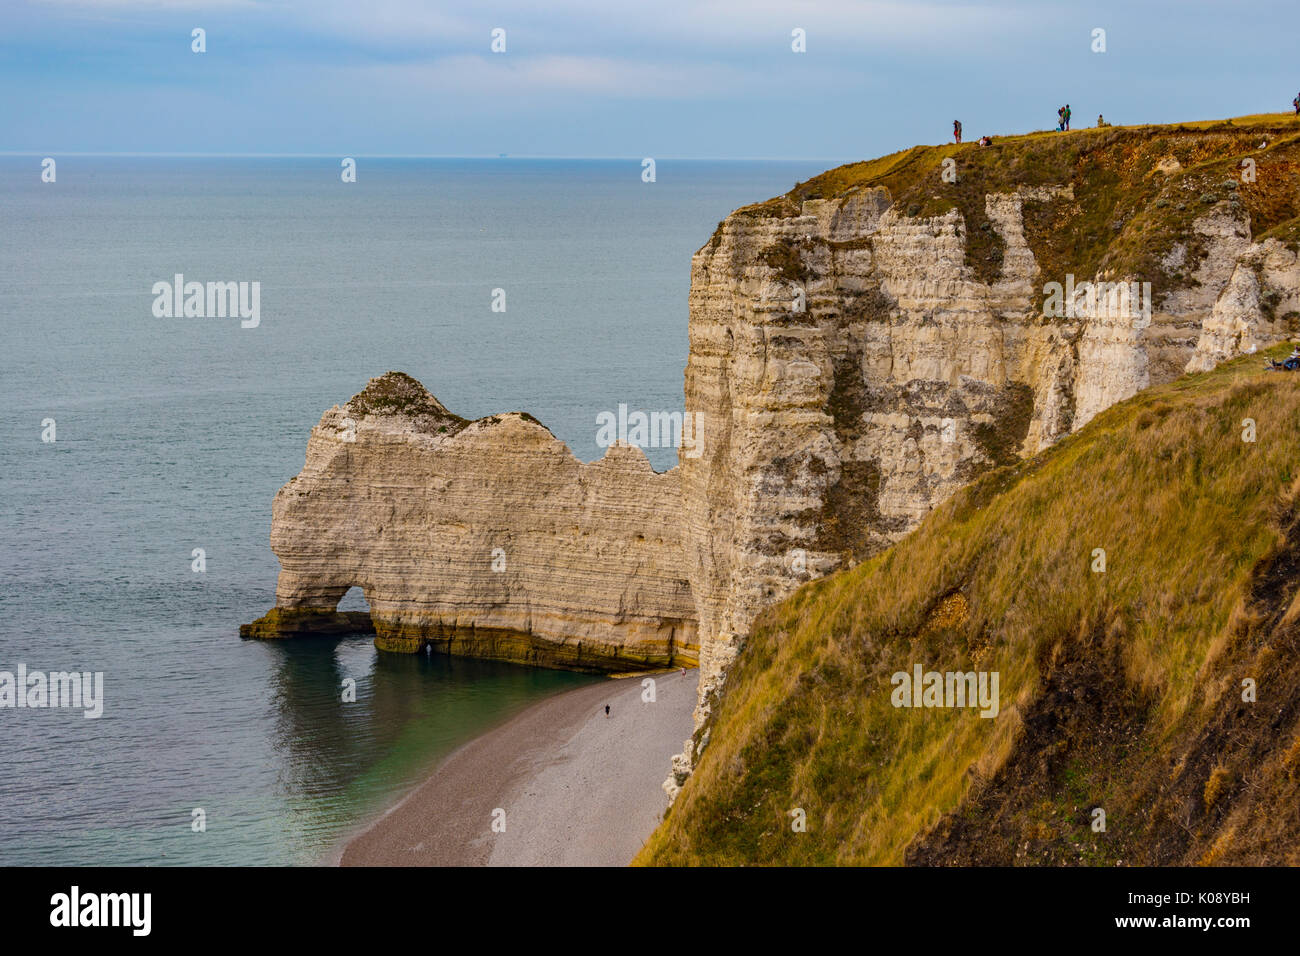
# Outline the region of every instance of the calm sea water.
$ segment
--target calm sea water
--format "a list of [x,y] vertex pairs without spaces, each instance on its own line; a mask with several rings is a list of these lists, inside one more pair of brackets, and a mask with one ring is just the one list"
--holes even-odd
[[[318,861],[346,832],[408,788],[451,750],[528,703],[595,678],[462,659],[378,655],[367,637],[276,643],[241,642],[236,629],[272,606],[278,565],[268,545],[271,498],[302,466],[307,435],[322,413],[389,368],[409,372],[461,416],[527,409],[586,461],[597,457],[595,415],[618,408],[671,411],[682,408],[690,257],[730,209],[780,193],[824,167],[821,163],[658,162],[657,183],[642,183],[640,161],[360,160],[356,184],[341,183],[338,160],[68,157],[58,158],[57,183],[41,183],[39,157],[0,158],[0,669],[103,671],[105,716],[87,721],[78,710],[0,710],[0,864],[279,864]],[[154,319],[152,285],[177,273],[189,280],[261,282],[261,327],[241,330],[237,319]],[[646,450],[660,470],[675,463],[674,449]],[[349,676],[357,681],[357,703],[341,704],[340,687]],[[190,570],[195,547],[206,551],[206,572]],[[491,311],[493,289],[505,289],[506,312]],[[56,442],[41,442],[44,419],[55,419]],[[206,813],[206,833],[191,831],[194,809]],[[342,606],[364,607],[354,591]]]

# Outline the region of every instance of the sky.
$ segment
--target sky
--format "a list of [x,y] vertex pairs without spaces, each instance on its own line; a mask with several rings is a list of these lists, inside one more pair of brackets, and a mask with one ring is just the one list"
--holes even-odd
[[[962,119],[966,139],[1054,127],[1057,107],[1070,102],[1075,125],[1093,125],[1099,112],[1112,123],[1173,122],[1287,110],[1300,85],[1300,5],[1293,0],[1129,0],[1125,2],[876,0],[459,0],[0,0],[0,153],[146,153],[793,159],[860,159],[950,138],[952,119]],[[195,28],[204,29],[206,53],[192,52]],[[493,30],[504,30],[505,52],[491,50]],[[804,31],[805,52],[793,51],[795,29]],[[1094,52],[1098,30],[1104,30],[1105,51]]]

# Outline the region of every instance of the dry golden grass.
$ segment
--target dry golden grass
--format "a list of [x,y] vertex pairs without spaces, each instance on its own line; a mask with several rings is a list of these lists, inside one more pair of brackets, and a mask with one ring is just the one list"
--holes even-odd
[[[1232,678],[1214,673],[1213,660],[1246,631],[1257,570],[1286,544],[1278,524],[1294,505],[1300,475],[1300,376],[1265,371],[1256,355],[1154,388],[1110,409],[1040,457],[988,474],[940,507],[900,544],[850,570],[810,584],[761,616],[713,716],[710,744],[676,804],[637,860],[649,864],[899,864],[912,842],[998,773],[1019,744],[1024,716],[1040,703],[1043,681],[1062,660],[1093,654],[1094,647],[1118,647],[1114,677],[1127,709],[1141,715],[1141,733],[1128,747],[1138,765],[1179,780],[1173,745],[1207,723],[1211,683],[1227,688]],[[983,720],[975,710],[893,708],[890,675],[919,663],[928,671],[976,670],[1000,672],[1001,715]],[[1069,810],[1104,785],[1115,807],[1135,798],[1137,785],[1109,766],[1077,767],[1078,793],[1048,793]],[[1219,802],[1229,783],[1226,770],[1203,792],[1206,804]],[[792,833],[790,810],[806,810],[808,832]],[[1242,441],[1243,418],[1257,422],[1257,442]],[[1105,549],[1105,573],[1092,571],[1094,549]]]
[[[992,282],[999,276],[1005,243],[986,215],[986,196],[1028,186],[1071,186],[1076,198],[1026,202],[1026,238],[1045,277],[1092,276],[1099,271],[1151,281],[1154,296],[1187,284],[1202,250],[1191,223],[1221,198],[1240,203],[1251,218],[1256,237],[1267,235],[1300,247],[1300,121],[1287,114],[1262,114],[1225,120],[1165,125],[1114,126],[998,137],[990,149],[970,143],[915,147],[879,158],[837,167],[797,185],[788,194],[736,211],[740,217],[789,217],[799,215],[805,200],[838,198],[867,188],[886,188],[900,214],[934,217],[954,208],[960,212],[966,234],[966,263],[981,280]],[[1190,247],[1185,274],[1170,274],[1164,264],[1167,253],[1179,243]],[[1257,163],[1257,175],[1250,183],[1241,178],[1239,166],[1246,157]],[[796,250],[772,248],[768,256],[799,265]],[[956,161],[957,182],[946,181],[942,174],[946,160]],[[1173,172],[1158,172],[1158,166],[1172,158],[1181,165]],[[799,273],[787,268],[788,279]]]

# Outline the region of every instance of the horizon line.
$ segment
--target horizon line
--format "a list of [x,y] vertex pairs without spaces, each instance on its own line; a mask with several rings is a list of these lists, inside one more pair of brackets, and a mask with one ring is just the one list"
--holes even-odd
[[[197,152],[53,151],[0,151],[0,157],[38,157],[63,156],[165,158],[296,158],[329,159],[352,158],[381,159],[473,159],[496,160],[502,159],[624,161],[640,163],[645,156],[595,156],[528,154],[422,154],[309,153],[215,153]],[[655,156],[655,161],[762,162],[858,162],[857,158],[811,157],[720,157],[698,156]]]

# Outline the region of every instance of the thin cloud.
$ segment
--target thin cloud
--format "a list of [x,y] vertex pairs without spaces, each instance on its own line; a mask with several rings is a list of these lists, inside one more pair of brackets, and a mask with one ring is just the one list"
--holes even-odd
[[721,64],[669,64],[592,56],[569,56],[565,55],[510,58],[490,55],[449,55],[429,63],[373,64],[342,71],[344,78],[414,93],[455,93],[477,97],[542,93],[582,93],[605,97],[662,98],[698,98],[703,90],[713,95],[729,95],[753,88],[763,80],[760,74]]

